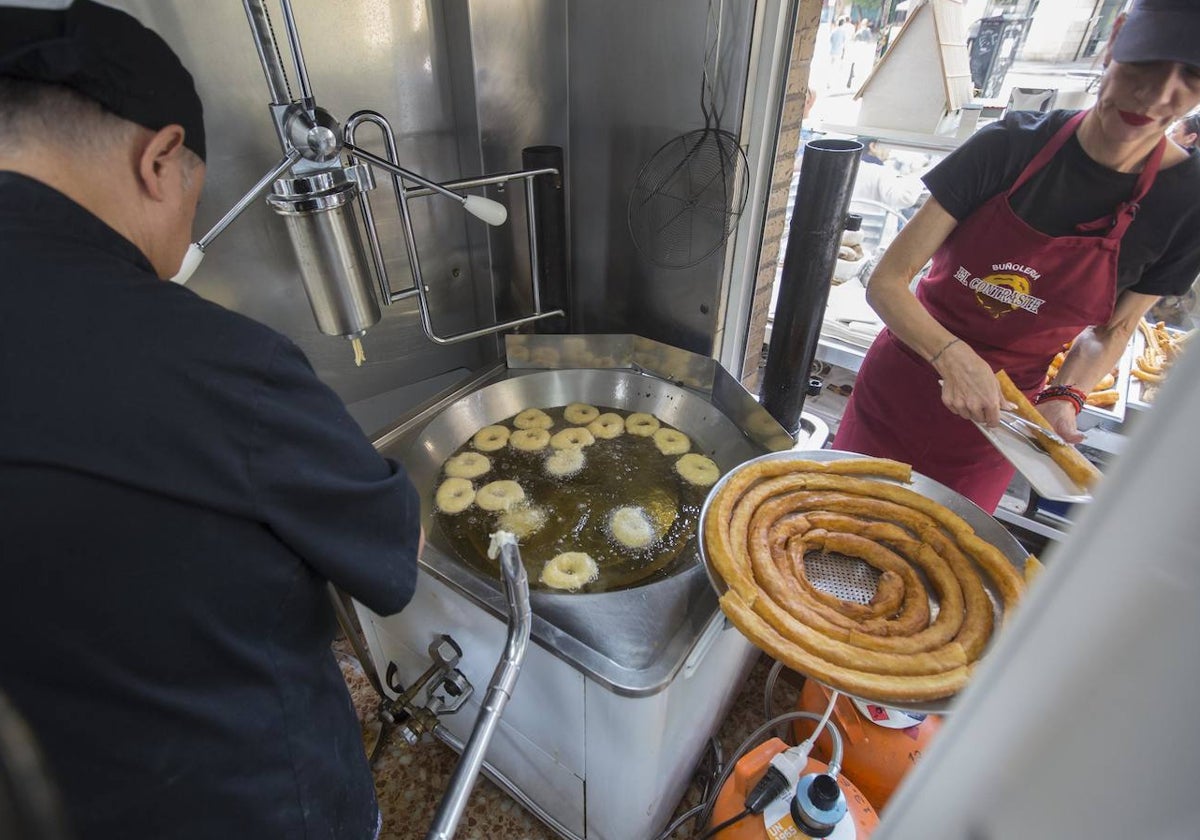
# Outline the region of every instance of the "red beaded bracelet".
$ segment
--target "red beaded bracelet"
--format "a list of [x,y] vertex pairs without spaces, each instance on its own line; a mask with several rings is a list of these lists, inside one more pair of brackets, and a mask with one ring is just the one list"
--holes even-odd
[[1052,385],[1043,389],[1035,395],[1033,402],[1036,405],[1053,400],[1066,400],[1073,404],[1077,415],[1081,412],[1086,402],[1087,394],[1081,390],[1072,386],[1064,385]]

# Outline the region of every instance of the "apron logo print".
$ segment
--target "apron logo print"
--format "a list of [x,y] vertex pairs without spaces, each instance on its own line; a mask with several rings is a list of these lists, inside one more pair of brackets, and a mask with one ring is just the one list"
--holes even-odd
[[994,317],[998,318],[1019,308],[1036,315],[1046,300],[1030,295],[1032,282],[1041,276],[1031,268],[1010,263],[1004,263],[992,266],[994,272],[982,278],[973,277],[967,268],[960,266],[954,276],[957,281],[974,292],[978,304]]

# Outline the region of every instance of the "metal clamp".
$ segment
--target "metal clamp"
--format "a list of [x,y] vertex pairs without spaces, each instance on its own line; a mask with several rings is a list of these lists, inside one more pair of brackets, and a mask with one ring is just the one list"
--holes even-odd
[[[389,662],[385,678],[387,687],[398,695],[395,699],[383,699],[379,714],[385,724],[398,726],[402,736],[410,744],[416,744],[424,734],[432,732],[437,725],[437,715],[457,712],[473,694],[473,686],[462,672],[456,667],[462,656],[461,648],[449,635],[441,634],[429,645],[429,653],[433,662],[412,685],[406,688],[398,682],[398,670],[394,662]],[[426,702],[423,706],[417,701],[424,694]]]

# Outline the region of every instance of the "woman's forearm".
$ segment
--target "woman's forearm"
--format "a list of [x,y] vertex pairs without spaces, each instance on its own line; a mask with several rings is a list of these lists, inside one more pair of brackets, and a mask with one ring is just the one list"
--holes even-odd
[[893,334],[926,360],[931,360],[958,338],[934,319],[916,299],[910,288],[912,280],[958,223],[934,199],[930,199],[914,217],[884,254],[867,285],[867,300]]
[[1116,366],[1139,321],[1157,300],[1155,296],[1126,292],[1119,299],[1112,318],[1105,324],[1085,329],[1075,340],[1065,358],[1052,384],[1072,386],[1086,393],[1090,392],[1097,382]]
[[919,302],[909,288],[911,276],[905,274],[905,268],[885,266],[886,258],[871,277],[867,292],[867,300],[883,322],[893,334],[927,361],[932,360],[958,338],[933,318]]

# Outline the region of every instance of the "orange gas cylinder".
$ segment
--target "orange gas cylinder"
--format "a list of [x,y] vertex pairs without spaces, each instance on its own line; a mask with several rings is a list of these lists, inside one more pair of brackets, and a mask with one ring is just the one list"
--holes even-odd
[[[748,795],[767,770],[773,757],[788,749],[788,745],[778,738],[772,738],[747,754],[738,762],[731,777],[718,794],[709,827],[718,825],[742,812]],[[867,840],[878,824],[878,816],[870,803],[858,788],[844,776],[839,776],[837,781],[846,799],[847,813],[830,836],[830,840]],[[762,814],[750,815],[716,834],[714,840],[761,840],[778,837],[800,840],[809,836],[796,829],[790,816],[782,815],[782,823],[771,807]],[[810,757],[804,770],[804,774],[825,772],[828,768],[824,763]],[[782,811],[786,810],[786,798],[778,804]],[[765,818],[772,820],[770,832]]]
[[[907,771],[914,766],[942,725],[940,717],[912,715],[872,704],[863,703],[842,695],[837,699],[832,717],[843,736],[844,751],[842,765],[844,770],[877,809],[882,811]],[[822,715],[829,704],[830,690],[812,679],[806,679],[796,709]],[[798,741],[807,738],[815,727],[815,723],[806,719],[793,722],[793,731]],[[825,761],[829,760],[830,740],[821,736],[814,747],[812,755]]]

